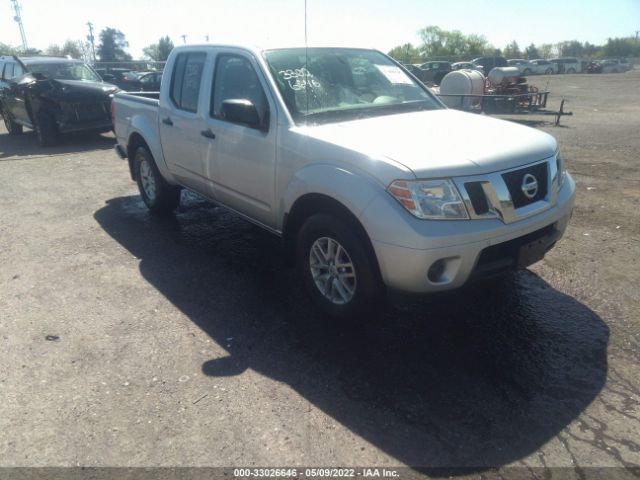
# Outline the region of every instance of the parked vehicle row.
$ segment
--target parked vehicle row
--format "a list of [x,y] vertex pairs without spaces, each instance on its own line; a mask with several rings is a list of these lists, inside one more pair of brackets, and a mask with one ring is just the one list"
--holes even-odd
[[574,57],[568,57],[548,59],[506,59],[502,57],[480,57],[471,61],[449,64],[448,62],[436,61],[427,62],[420,65],[418,72],[412,71],[418,78],[431,84],[439,84],[448,71],[464,69],[468,69],[481,71],[486,77],[493,68],[509,66],[517,68],[522,76],[545,74],[571,74],[584,72],[591,73],[621,73],[632,69],[627,59],[607,59],[599,61],[586,62]]
[[587,65],[586,70],[587,73],[623,73],[631,69],[631,65],[627,59],[603,59],[605,60],[591,62]]

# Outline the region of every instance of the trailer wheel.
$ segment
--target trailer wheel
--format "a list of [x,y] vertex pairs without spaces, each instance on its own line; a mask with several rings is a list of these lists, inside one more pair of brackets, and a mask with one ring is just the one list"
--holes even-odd
[[23,133],[23,126],[14,122],[14,121],[11,115],[3,104],[0,109],[3,117],[5,126],[10,136],[11,135],[18,135]]
[[180,187],[168,184],[164,179],[159,171],[151,154],[145,147],[139,147],[136,151],[134,158],[134,171],[141,197],[148,208],[152,213],[164,214],[172,212],[179,206],[181,191]]

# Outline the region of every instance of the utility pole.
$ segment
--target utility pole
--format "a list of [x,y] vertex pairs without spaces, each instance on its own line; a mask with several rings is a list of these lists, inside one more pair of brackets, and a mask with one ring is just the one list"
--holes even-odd
[[89,41],[91,48],[91,58],[93,63],[97,62],[96,61],[95,48],[94,44],[95,40],[93,33],[93,25],[91,21],[87,22],[87,26],[89,27],[89,35],[87,36],[87,40]]
[[21,14],[21,8],[19,4],[18,5],[18,0],[10,0],[12,4],[13,9],[15,13],[14,20],[18,23],[22,42],[23,49],[25,52],[28,48],[26,37],[22,21]]
[[205,35],[205,40],[207,44],[209,41],[209,35]]
[[180,36],[183,40],[183,43],[186,44],[186,35],[184,34]]

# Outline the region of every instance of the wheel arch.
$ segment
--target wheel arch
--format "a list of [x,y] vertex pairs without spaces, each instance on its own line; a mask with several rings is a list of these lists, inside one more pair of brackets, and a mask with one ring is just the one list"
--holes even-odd
[[283,225],[283,238],[285,261],[288,266],[295,266],[295,249],[297,236],[305,220],[316,214],[322,213],[334,216],[347,224],[361,241],[367,253],[373,261],[377,277],[382,278],[376,254],[368,234],[357,216],[345,205],[331,196],[321,193],[307,193],[296,199],[289,212],[285,215]]
[[133,132],[130,136],[127,145],[127,156],[131,178],[135,181],[137,180],[135,173],[134,162],[135,164],[135,154],[138,148],[143,147],[147,149],[153,157],[153,154],[146,141],[139,132]]

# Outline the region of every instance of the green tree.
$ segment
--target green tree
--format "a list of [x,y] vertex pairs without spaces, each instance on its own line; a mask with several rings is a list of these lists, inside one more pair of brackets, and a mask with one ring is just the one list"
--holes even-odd
[[130,61],[132,58],[125,50],[129,45],[125,38],[125,35],[120,31],[110,27],[108,27],[101,31],[99,36],[100,40],[97,50],[97,55],[102,62]]
[[554,48],[553,44],[546,43],[539,46],[538,50],[540,57],[546,59],[550,58],[555,55]]
[[583,46],[584,51],[583,52],[584,55],[588,57],[593,57],[597,55],[602,49],[602,47],[600,46],[595,45],[588,43],[590,42],[585,42]]
[[538,50],[535,44],[531,43],[525,50],[525,55],[527,59],[536,59],[540,58],[540,55]]
[[609,57],[623,57],[636,56],[640,55],[640,48],[637,41],[632,36],[627,38],[609,38],[606,43],[602,48],[602,56]]
[[445,57],[454,60],[481,56],[493,51],[494,47],[489,44],[484,36],[476,34],[465,35],[461,32],[456,30],[450,31],[443,30],[437,26],[429,26],[422,29],[418,32],[422,40],[422,44],[420,48],[422,55],[429,58]]
[[467,46],[465,36],[459,31],[446,31],[436,26],[430,26],[422,29],[418,32],[423,42],[421,49],[421,53],[425,56],[430,58],[437,57],[456,57],[466,54]]
[[54,56],[66,56],[68,55],[75,59],[81,59],[84,57],[83,52],[84,49],[81,41],[66,40],[62,47],[58,45],[54,44],[50,45],[45,51],[46,54]]
[[16,47],[11,46],[11,45],[0,42],[0,55],[11,55],[18,54],[20,50]]
[[564,41],[557,44],[556,45],[558,52],[559,57],[582,57],[584,53],[584,49],[583,44],[576,40],[572,40],[570,41]]
[[514,40],[506,46],[505,47],[503,51],[503,55],[508,59],[519,58],[521,58],[521,52],[519,48],[518,43]]
[[388,55],[397,60],[402,62],[409,63],[422,63],[423,59],[420,53],[420,50],[414,46],[410,43],[408,43],[403,45],[397,46],[388,52]]
[[144,48],[143,51],[144,55],[150,59],[156,61],[166,61],[170,53],[174,47],[173,43],[169,36],[166,36],[159,39],[158,43],[152,44]]
[[481,56],[486,54],[488,50],[491,51],[495,48],[493,46],[489,45],[486,39],[483,35],[474,34],[466,35],[466,50],[464,54],[470,57],[476,57]]

